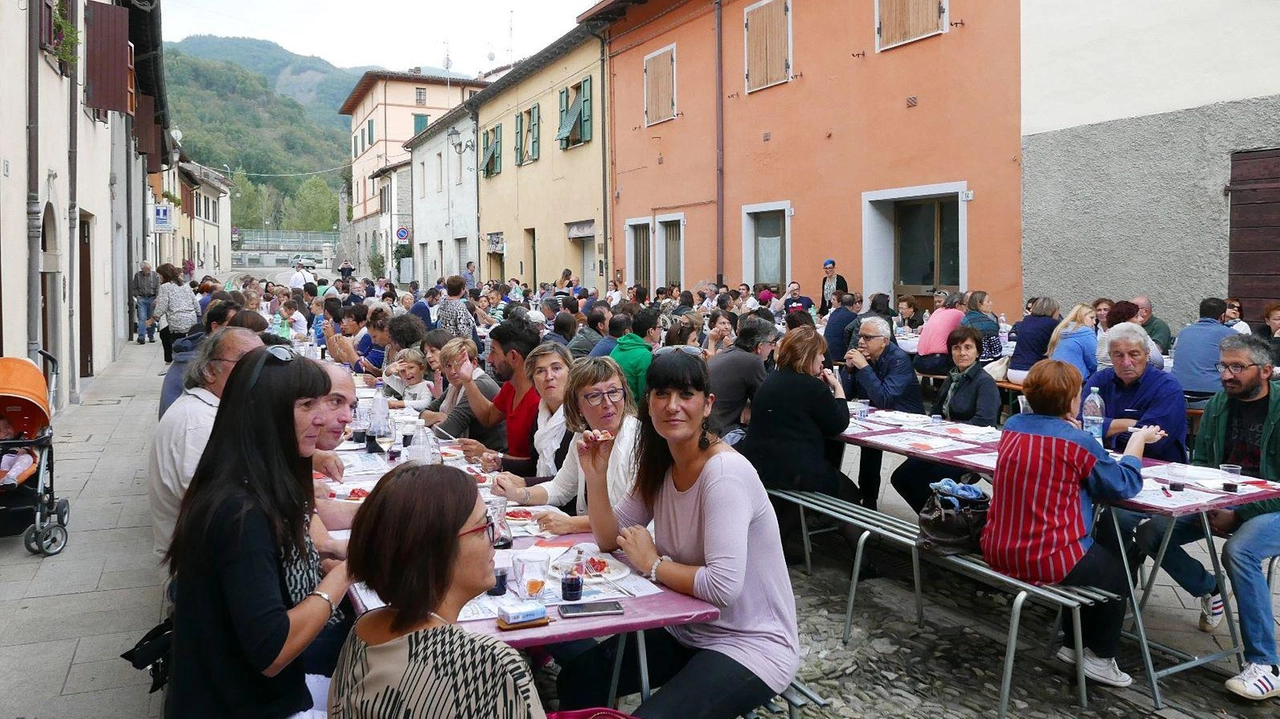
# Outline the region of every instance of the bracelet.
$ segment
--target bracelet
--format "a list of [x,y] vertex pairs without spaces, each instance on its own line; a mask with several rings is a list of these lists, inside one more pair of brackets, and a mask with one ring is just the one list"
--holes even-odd
[[529,505],[531,501],[531,497],[529,489],[526,487],[523,488],[522,502],[521,503],[525,505]]
[[326,601],[330,608],[330,618],[337,612],[337,605],[332,601],[331,597],[327,593],[317,589],[309,593],[307,596],[316,596]]
[[653,582],[657,583],[658,581],[657,572],[658,568],[663,561],[671,561],[670,556],[663,556],[657,557],[651,566],[649,574],[649,579]]

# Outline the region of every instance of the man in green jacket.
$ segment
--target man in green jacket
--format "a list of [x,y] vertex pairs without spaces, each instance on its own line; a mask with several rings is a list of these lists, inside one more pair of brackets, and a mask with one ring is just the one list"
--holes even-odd
[[1139,323],[1147,332],[1149,336],[1161,349],[1162,353],[1168,354],[1173,344],[1173,338],[1169,325],[1163,320],[1154,315],[1154,305],[1146,296],[1138,296],[1131,301],[1140,308],[1137,318]]
[[[1218,370],[1223,390],[1214,395],[1205,408],[1192,462],[1199,466],[1239,465],[1244,476],[1280,482],[1280,382],[1270,380],[1274,362],[1269,344],[1264,338],[1237,334],[1221,340]],[[1261,567],[1269,558],[1280,556],[1280,500],[1275,499],[1242,504],[1231,509],[1209,511],[1209,521],[1216,533],[1231,534],[1223,550],[1223,560],[1235,594],[1246,663],[1243,672],[1225,682],[1228,690],[1247,699],[1262,700],[1280,695],[1280,666],[1270,589]],[[1204,538],[1200,516],[1193,515],[1177,519],[1161,567],[1185,590],[1200,599],[1199,629],[1213,632],[1224,617],[1222,590],[1214,576],[1180,546]],[[1137,542],[1149,556],[1156,556],[1170,520],[1159,516],[1138,529]]]
[[632,331],[618,339],[617,344],[610,354],[622,369],[637,402],[644,402],[645,377],[653,355],[653,349],[659,341],[659,310],[649,307],[637,313],[633,319]]

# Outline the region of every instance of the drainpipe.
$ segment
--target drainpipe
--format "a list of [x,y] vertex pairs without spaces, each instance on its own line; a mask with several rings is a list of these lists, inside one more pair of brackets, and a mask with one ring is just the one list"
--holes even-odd
[[[79,89],[77,60],[71,67],[72,75],[68,84],[68,229],[67,275],[68,317],[67,331],[68,345],[68,358],[77,358],[76,365],[68,368],[68,378],[75,380],[77,393],[81,367],[77,352],[79,333],[76,317],[78,304],[70,300],[79,290],[78,263],[79,252],[88,251],[79,244],[79,225],[77,196],[78,174],[78,145]],[[74,27],[78,27],[78,3],[68,1],[66,5],[68,22]]]
[[[609,278],[608,270],[610,266],[609,259],[610,248],[609,197],[610,181],[607,149],[610,141],[606,112],[610,103],[601,102],[599,111],[602,140],[600,144],[601,154],[601,163],[602,197],[601,212],[603,255],[603,266],[606,270],[604,279],[606,289]],[[601,97],[607,97],[606,90],[611,93],[611,84],[606,85],[607,40],[603,34],[594,32],[591,34],[599,40],[601,49],[600,56],[600,69]]]
[[725,250],[724,245],[725,223],[724,219],[725,185],[724,88],[724,61],[722,19],[722,0],[715,0],[716,66],[715,78],[716,90],[716,207],[717,211],[716,224],[716,276],[718,285],[724,283],[724,266]]
[[42,361],[37,353],[42,313],[40,308],[41,298],[40,280],[42,217],[40,202],[39,169],[39,127],[40,13],[36,6],[28,4],[27,144],[27,212],[28,228],[27,317],[27,356],[42,367]]

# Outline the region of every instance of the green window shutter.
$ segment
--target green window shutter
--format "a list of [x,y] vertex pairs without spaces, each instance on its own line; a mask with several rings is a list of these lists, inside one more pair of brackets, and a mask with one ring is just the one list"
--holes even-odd
[[480,164],[480,169],[483,176],[487,178],[490,174],[489,169],[489,162],[491,161],[490,144],[490,132],[487,130],[482,133],[482,145],[483,149],[482,160]]
[[367,124],[367,135],[369,144],[373,145],[375,136],[374,131],[374,121],[370,119]]
[[540,152],[540,106],[536,104],[530,109],[530,129],[531,139],[529,156],[531,160],[538,160]]
[[580,95],[582,101],[582,105],[580,113],[580,138],[583,143],[590,142],[592,138],[592,78],[588,76],[582,79]]
[[424,131],[427,127],[429,122],[429,116],[425,114],[414,114],[414,135],[417,135]]
[[561,149],[568,149],[568,135],[564,131],[564,126],[569,110],[569,89],[565,88],[560,91],[559,102],[559,124],[561,129],[557,134]]
[[497,174],[501,172],[502,166],[502,125],[497,125],[494,129],[494,167],[493,174]]
[[515,165],[520,166],[524,161],[524,135],[523,112],[517,112],[515,116]]

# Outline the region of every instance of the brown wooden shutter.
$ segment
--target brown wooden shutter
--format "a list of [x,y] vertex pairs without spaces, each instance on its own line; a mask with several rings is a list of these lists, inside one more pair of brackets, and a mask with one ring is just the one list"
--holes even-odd
[[1234,153],[1231,158],[1230,192],[1230,219],[1228,285],[1228,295],[1241,299],[1245,311],[1243,317],[1257,327],[1264,306],[1280,300],[1280,284],[1276,281],[1280,273],[1280,148]]
[[882,49],[941,32],[943,19],[941,0],[879,0],[879,45]]
[[651,124],[673,118],[675,114],[674,57],[674,47],[651,57],[645,61],[646,103],[646,123]]
[[788,5],[786,0],[774,0],[746,12],[747,70],[747,88],[749,92],[788,80],[790,73],[790,38],[788,18]]
[[126,113],[130,111],[129,87],[131,63],[129,40],[129,12],[127,8],[92,1],[85,4],[86,50],[85,106],[97,109]]

